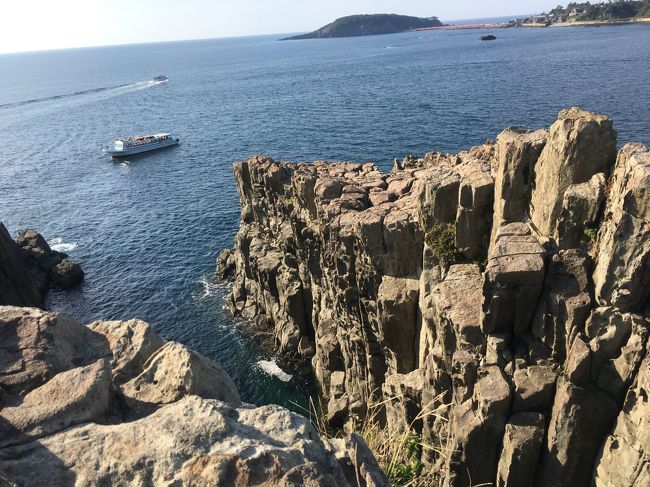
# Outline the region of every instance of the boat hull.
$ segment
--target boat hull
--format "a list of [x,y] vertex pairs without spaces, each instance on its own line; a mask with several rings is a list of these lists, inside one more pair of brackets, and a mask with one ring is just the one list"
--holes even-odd
[[105,148],[105,152],[109,155],[114,158],[121,158],[153,151],[160,149],[178,145],[180,141],[177,137],[169,140],[162,141],[154,144],[148,144],[140,146],[134,147],[126,148],[122,150],[106,149]]

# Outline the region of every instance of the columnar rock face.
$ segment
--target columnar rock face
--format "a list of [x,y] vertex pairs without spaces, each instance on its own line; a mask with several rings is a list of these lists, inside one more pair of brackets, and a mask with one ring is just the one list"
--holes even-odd
[[0,305],[43,307],[45,296],[50,288],[71,289],[79,285],[83,280],[84,274],[79,265],[68,259],[67,255],[51,249],[43,237],[34,230],[30,229],[21,232],[17,240],[13,240],[2,223],[0,223]]
[[594,275],[597,299],[601,304],[610,303],[626,310],[636,310],[646,308],[650,290],[650,207],[648,197],[648,188],[650,184],[650,151],[642,144],[629,144],[624,147],[619,154],[611,181],[603,225],[600,230],[598,250]]
[[66,316],[36,309],[0,306],[0,437],[0,484],[5,485],[36,486],[101,485],[198,485],[329,486],[352,485],[377,486],[389,484],[362,439],[358,437],[332,441],[321,439],[308,420],[277,406],[256,407],[242,403],[231,379],[217,364],[177,343],[164,343],[143,321],[97,322],[89,328]]
[[[567,191],[582,193],[573,186],[589,182],[594,175],[601,173],[607,175],[611,172],[616,155],[616,133],[613,128],[611,120],[604,116],[600,116],[575,108],[560,112],[557,120],[549,129],[548,141],[535,165],[534,174],[534,184],[530,204],[530,213],[532,222],[541,235],[561,242],[564,237],[561,226],[561,214],[564,210],[571,212],[571,208],[565,208],[564,203],[571,205],[571,200],[576,197],[564,196]],[[585,221],[590,215],[576,215],[579,220],[573,225],[584,226],[589,222]],[[592,199],[590,195],[586,199]]]
[[333,425],[354,428],[371,410],[390,430],[415,432],[432,448],[423,448],[421,460],[450,486],[488,485],[529,486],[643,485],[648,478],[645,412],[650,275],[647,255],[650,152],[640,144],[626,146],[616,158],[616,133],[609,118],[577,109],[564,110],[549,130],[507,129],[492,142],[455,155],[431,153],[422,158],[407,157],[385,176],[371,164],[330,163],[290,164],[259,157],[234,165],[242,203],[242,219],[234,250],[227,250],[218,259],[217,276],[234,282],[228,305],[235,313],[275,332],[277,348],[293,357],[309,356]]
[[530,197],[534,174],[534,167],[546,143],[547,131],[539,130],[533,132],[513,127],[505,130],[497,137],[498,157],[493,163],[494,181],[494,200],[492,233],[491,244],[494,240],[497,232],[504,223],[524,221],[528,217]]

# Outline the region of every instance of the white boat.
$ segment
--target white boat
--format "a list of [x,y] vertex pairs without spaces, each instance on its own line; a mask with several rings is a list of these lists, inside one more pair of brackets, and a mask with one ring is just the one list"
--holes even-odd
[[103,151],[115,158],[124,157],[172,146],[178,145],[180,141],[179,138],[174,137],[167,133],[158,133],[160,134],[134,136],[124,139],[118,139],[111,146]]

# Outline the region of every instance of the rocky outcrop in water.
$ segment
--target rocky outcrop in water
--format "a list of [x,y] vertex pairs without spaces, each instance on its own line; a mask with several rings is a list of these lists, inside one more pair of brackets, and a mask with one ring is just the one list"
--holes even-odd
[[64,315],[28,308],[0,306],[0,484],[23,486],[113,485],[322,486],[387,486],[387,481],[362,439],[355,435],[341,440],[322,440],[308,420],[279,406],[256,407],[242,403],[232,380],[217,364],[178,343],[162,341],[143,321],[96,322],[87,327]]
[[79,285],[83,280],[84,274],[79,264],[72,262],[66,254],[52,250],[44,238],[34,230],[30,229],[22,231],[15,242],[2,223],[0,223],[0,305],[8,305],[42,307],[47,293],[50,288],[63,289],[71,289]]
[[650,152],[643,145],[629,144],[616,154],[616,133],[609,118],[573,108],[561,112],[549,130],[506,129],[492,142],[455,155],[433,153],[397,162],[390,174],[382,174],[374,164],[331,163],[291,164],[258,157],[234,164],[241,201],[241,222],[234,248],[219,255],[216,276],[233,282],[228,304],[233,313],[273,332],[277,349],[288,356],[310,358],[332,425],[353,429],[371,415],[391,430],[416,432],[427,446],[420,457],[430,471],[440,470],[446,485],[553,486],[583,486],[646,485],[649,479],[650,433],[647,417],[650,254],[648,227]]

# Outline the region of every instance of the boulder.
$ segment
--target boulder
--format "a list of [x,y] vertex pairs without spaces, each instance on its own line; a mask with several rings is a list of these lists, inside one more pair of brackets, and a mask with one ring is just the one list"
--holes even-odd
[[141,373],[145,363],[151,356],[155,352],[163,346],[165,342],[155,333],[148,323],[138,320],[129,320],[127,321],[97,321],[88,325],[91,329],[105,336],[112,352],[111,367],[113,381],[117,384],[123,384]]
[[0,467],[6,479],[26,487],[46,485],[68,485],[71,481],[81,485],[122,485],[133,484],[160,485],[167,484],[192,485],[325,486],[329,487],[349,485],[341,468],[306,419],[277,406],[237,409],[218,401],[189,396],[164,407],[144,418],[130,423],[111,425],[87,424],[46,437],[36,442],[0,450]]
[[78,367],[58,374],[44,384],[25,395],[16,405],[3,408],[0,412],[0,449],[9,445],[21,444],[65,429],[71,426],[89,422],[103,422],[109,414],[109,401],[111,386],[109,360],[105,358],[85,367]]
[[168,342],[160,348],[145,362],[143,373],[122,385],[121,390],[126,397],[135,401],[153,404],[166,404],[174,402],[187,395],[195,395],[208,399],[216,399],[234,405],[239,405],[241,401],[237,390],[231,379],[218,364],[176,342]]
[[78,367],[89,365],[104,357],[108,357],[110,352],[106,338],[84,326],[64,314],[49,313],[35,308],[22,308],[7,306],[0,306],[0,342],[3,346],[0,356],[0,386],[7,392],[13,395],[22,396],[43,384],[59,373]]
[[[1,306],[0,311],[0,337],[3,347],[0,356],[0,481],[2,485],[40,486],[95,485],[177,485],[338,486],[358,485],[384,487],[389,483],[362,439],[353,437],[327,442],[321,439],[307,419],[278,406],[255,407],[242,404],[231,380],[217,364],[177,343],[160,344],[160,340],[146,323],[135,320],[127,322],[95,322],[91,329],[61,314],[49,313],[36,309]],[[141,368],[145,369],[120,387],[125,397],[116,394],[120,388],[112,379],[125,380]],[[124,407],[141,408],[135,416]]]

